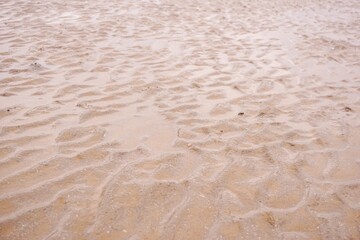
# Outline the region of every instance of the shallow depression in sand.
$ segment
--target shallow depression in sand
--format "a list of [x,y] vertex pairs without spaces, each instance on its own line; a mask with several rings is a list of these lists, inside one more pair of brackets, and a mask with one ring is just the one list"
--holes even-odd
[[144,116],[134,116],[130,118],[126,118],[117,122],[113,121],[107,121],[107,124],[109,124],[108,133],[105,138],[110,141],[120,141],[120,149],[134,149],[139,146],[147,147],[151,151],[161,153],[170,150],[175,150],[173,146],[177,135],[177,129],[174,124],[165,121],[159,117],[152,116],[151,114]]

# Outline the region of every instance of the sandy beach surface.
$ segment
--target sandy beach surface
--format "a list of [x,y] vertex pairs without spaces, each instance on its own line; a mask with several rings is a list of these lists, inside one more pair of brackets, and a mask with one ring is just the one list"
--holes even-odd
[[191,239],[360,239],[360,2],[356,0],[156,0],[79,0],[59,1],[0,0],[0,239],[92,240]]

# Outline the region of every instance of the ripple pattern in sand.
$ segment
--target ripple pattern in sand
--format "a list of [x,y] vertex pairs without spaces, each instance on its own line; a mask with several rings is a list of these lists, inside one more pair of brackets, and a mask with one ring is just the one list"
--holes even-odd
[[342,1],[329,0],[309,1],[284,0],[274,1],[221,1],[172,0],[124,1],[117,0],[103,1],[19,1],[0,1],[0,239],[7,239],[227,239],[360,239],[360,121],[360,53],[360,4],[356,0]]

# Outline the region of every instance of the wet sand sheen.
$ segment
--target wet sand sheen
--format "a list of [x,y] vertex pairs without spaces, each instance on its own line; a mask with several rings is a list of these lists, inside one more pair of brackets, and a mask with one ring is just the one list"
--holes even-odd
[[59,1],[35,2],[10,0],[0,4],[0,239],[262,239],[360,239],[360,121],[360,53],[360,3],[356,1],[300,1],[290,0],[268,1],[196,1],[192,0],[124,1]]

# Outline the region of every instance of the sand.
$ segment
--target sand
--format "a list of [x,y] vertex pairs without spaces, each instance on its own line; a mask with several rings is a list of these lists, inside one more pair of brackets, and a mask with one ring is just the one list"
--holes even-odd
[[50,0],[46,1],[2,0],[0,7],[0,239],[72,239],[76,240],[125,239],[252,239],[360,239],[360,2],[356,0],[288,0],[200,1],[190,0],[126,1],[114,0],[68,1]]

